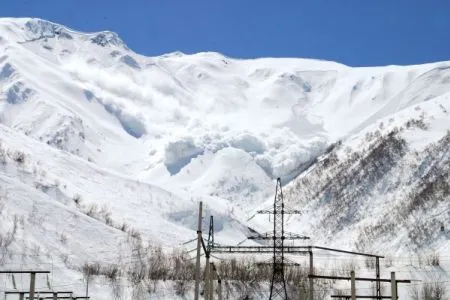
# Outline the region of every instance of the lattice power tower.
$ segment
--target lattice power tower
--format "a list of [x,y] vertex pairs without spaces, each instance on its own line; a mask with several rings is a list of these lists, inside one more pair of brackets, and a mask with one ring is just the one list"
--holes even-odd
[[284,200],[281,183],[281,179],[277,177],[277,182],[273,207],[273,210],[261,210],[257,212],[260,214],[273,214],[273,231],[271,234],[259,235],[248,237],[252,239],[273,240],[273,256],[272,269],[273,271],[270,292],[270,299],[281,299],[285,300],[288,298],[287,294],[285,278],[285,260],[284,256],[285,252],[291,252],[285,249],[284,242],[286,240],[305,239],[309,239],[309,237],[287,233],[286,235],[284,228],[284,214],[299,214],[300,210],[286,210],[284,204]]

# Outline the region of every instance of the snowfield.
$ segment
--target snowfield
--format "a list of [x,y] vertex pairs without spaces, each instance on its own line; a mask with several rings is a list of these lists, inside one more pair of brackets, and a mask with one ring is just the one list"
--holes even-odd
[[[38,278],[38,288],[71,289],[83,296],[85,287],[81,268],[87,263],[130,265],[136,263],[137,240],[144,245],[161,247],[167,253],[176,249],[193,249],[194,243],[184,243],[195,238],[198,202],[203,201],[205,208],[204,228],[208,226],[209,215],[215,216],[216,242],[226,245],[235,245],[245,240],[250,231],[266,232],[273,228],[266,215],[256,215],[257,210],[272,207],[276,177],[282,178],[287,206],[301,210],[302,214],[286,217],[287,230],[312,237],[306,243],[385,255],[390,262],[382,265],[382,276],[388,278],[391,270],[398,272],[398,277],[422,280],[413,283],[420,288],[428,281],[439,282],[450,291],[450,61],[422,65],[354,68],[333,62],[309,59],[283,58],[235,59],[209,52],[189,55],[177,52],[155,57],[146,57],[133,52],[114,32],[82,33],[45,20],[2,18],[0,22],[0,262],[3,269],[47,269],[53,272],[48,278]],[[92,278],[89,291],[93,299],[148,299],[135,294],[130,281],[123,277],[115,287],[101,278]],[[152,299],[186,299],[175,293],[170,281],[153,283]],[[0,291],[28,286],[28,278],[2,275]],[[324,254],[317,257],[318,269],[324,272],[334,269],[329,266],[349,257]],[[353,263],[360,266],[359,273],[374,276],[364,260],[356,259]],[[407,285],[400,287],[400,299],[413,299]],[[228,298],[236,299],[239,292],[233,286]],[[258,299],[264,297],[266,286],[253,295]],[[345,283],[335,283],[334,289],[348,289]],[[438,264],[428,261],[433,255],[440,258]],[[370,293],[372,286],[366,286],[361,292]],[[185,296],[190,299],[193,293],[189,288]]]

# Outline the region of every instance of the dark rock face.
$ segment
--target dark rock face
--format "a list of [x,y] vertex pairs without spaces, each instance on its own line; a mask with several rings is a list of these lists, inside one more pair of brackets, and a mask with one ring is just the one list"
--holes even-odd
[[123,46],[124,44],[122,40],[115,33],[111,32],[101,32],[94,36],[95,37],[90,38],[91,43],[98,45],[102,47],[105,47],[109,45],[116,46]]

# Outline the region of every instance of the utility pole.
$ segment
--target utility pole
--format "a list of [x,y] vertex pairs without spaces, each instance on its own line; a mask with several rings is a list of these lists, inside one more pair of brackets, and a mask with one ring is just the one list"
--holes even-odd
[[195,286],[194,299],[197,300],[199,299],[200,276],[200,259],[202,243],[202,201],[200,201],[199,206],[198,228],[197,231],[197,250],[196,265],[195,282]]
[[212,272],[214,268],[214,266],[212,262],[211,262],[209,266],[210,271],[209,286],[208,288],[209,292],[209,300],[214,300],[214,290],[213,277],[214,277]]
[[[222,293],[222,280],[214,263],[212,261],[211,263],[211,268],[214,272],[215,275],[217,279],[218,284],[217,291],[218,296],[218,300],[223,300]],[[211,290],[213,290],[213,287],[211,287]],[[211,300],[213,300],[213,297],[211,297]]]
[[84,296],[88,297],[88,291],[90,276],[90,268],[87,268],[86,283],[86,295]]
[[30,299],[33,300],[34,300],[35,292],[35,282],[36,274],[35,272],[31,272],[30,275]]
[[212,287],[211,289],[212,281],[212,271],[211,267],[210,258],[211,251],[214,245],[214,225],[213,216],[210,216],[210,220],[208,238],[207,243],[203,240],[202,233],[202,222],[201,224],[202,216],[202,202],[200,202],[199,214],[199,218],[197,244],[197,254],[196,277],[196,293],[195,297],[199,297],[197,290],[197,286],[199,292],[200,278],[200,252],[202,247],[205,254],[206,260],[204,276],[204,300],[212,300]]
[[301,289],[300,292],[300,300],[308,300],[308,297],[306,289]]
[[209,219],[209,223],[208,240],[205,247],[204,242],[203,244],[206,260],[206,266],[205,295],[205,300],[212,300],[213,296],[212,297],[213,292],[212,287],[212,273],[214,265],[214,264],[209,262],[209,259],[211,255],[211,250],[213,246],[214,248],[214,217],[210,215]]
[[356,300],[356,291],[355,276],[355,272],[353,269],[351,272],[351,300]]
[[209,255],[206,256],[205,270],[205,274],[204,293],[204,299],[206,300],[210,300],[210,295],[211,293],[210,289],[211,275],[210,268]]
[[222,287],[222,283],[220,277],[218,280],[218,300],[223,300]]
[[397,282],[395,278],[395,272],[391,272],[391,296],[392,300],[397,300]]
[[204,249],[206,259],[205,274],[205,300],[212,300],[212,294],[213,292],[211,287],[212,281],[212,270],[211,265],[213,265],[210,261],[210,256],[211,250],[214,245],[214,221],[213,216],[210,216],[210,220],[209,227],[207,244],[205,246],[203,239],[202,240],[202,245]]
[[[311,248],[309,250],[309,274],[314,275],[313,256],[313,252]],[[310,277],[309,280],[309,300],[314,300],[314,282],[312,277]]]
[[[381,292],[381,283],[380,281],[376,281],[376,294],[377,298],[375,299],[382,299]],[[376,279],[380,279],[380,263],[379,258],[381,258],[377,256],[375,257],[376,261]]]

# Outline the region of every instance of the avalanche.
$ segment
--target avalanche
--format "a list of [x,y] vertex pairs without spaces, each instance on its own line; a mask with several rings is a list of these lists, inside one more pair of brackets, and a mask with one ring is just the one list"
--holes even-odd
[[[289,217],[287,223],[290,231],[310,235],[313,243],[381,253],[390,256],[394,270],[401,268],[403,276],[426,280],[430,274],[438,275],[448,285],[450,265],[450,168],[450,61],[420,65],[354,68],[333,62],[309,59],[283,58],[235,59],[209,52],[189,55],[177,52],[155,57],[146,57],[133,52],[114,32],[82,33],[45,20],[2,18],[0,26],[0,238],[14,232],[11,243],[0,243],[1,262],[5,268],[44,266],[52,269],[51,286],[69,286],[80,293],[85,289],[80,268],[86,262],[126,262],[130,252],[130,237],[141,236],[144,243],[159,245],[168,251],[195,237],[197,202],[203,200],[208,215],[213,214],[218,222],[216,240],[224,244],[236,244],[245,239],[249,227],[262,232],[272,229],[266,217],[254,216],[257,210],[272,205],[276,177],[281,177],[285,186],[288,204],[303,211],[302,215]],[[431,253],[441,255],[440,269],[422,268],[416,273],[417,260]],[[109,287],[95,281],[90,291],[98,299],[110,299]],[[408,290],[403,290],[400,299],[408,299]],[[1,289],[12,288],[6,280]],[[428,199],[422,203],[416,195]],[[43,289],[47,282],[38,281]],[[25,278],[18,284],[27,285]]]

